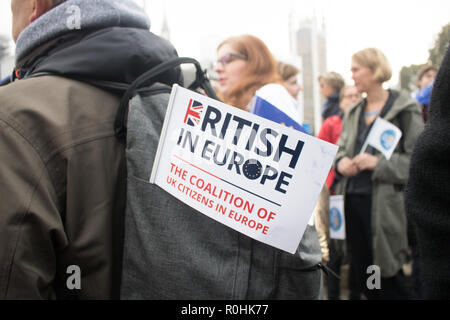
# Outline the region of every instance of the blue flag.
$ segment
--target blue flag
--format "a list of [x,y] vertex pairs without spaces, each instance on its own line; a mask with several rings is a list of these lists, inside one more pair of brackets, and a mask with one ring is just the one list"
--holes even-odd
[[11,76],[9,76],[5,77],[6,78],[0,80],[0,85],[4,85],[10,82],[11,78]]
[[252,102],[251,111],[254,114],[275,122],[295,129],[304,133],[308,133],[293,117],[298,117],[296,109],[296,105],[295,101],[281,85],[273,84],[269,84],[258,90]]

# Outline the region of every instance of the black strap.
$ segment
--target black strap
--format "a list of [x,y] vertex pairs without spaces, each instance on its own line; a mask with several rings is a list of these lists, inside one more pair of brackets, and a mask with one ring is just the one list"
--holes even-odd
[[130,85],[126,83],[116,82],[103,80],[99,80],[80,77],[73,75],[61,74],[49,72],[40,72],[36,73],[33,73],[26,78],[34,78],[44,76],[56,76],[63,77],[69,79],[75,80],[93,85],[107,91],[116,91],[119,93],[126,91]]
[[128,88],[122,97],[116,117],[114,126],[116,135],[119,138],[124,138],[126,135],[126,128],[125,124],[128,105],[131,98],[135,95],[137,90],[142,86],[149,85],[154,78],[163,73],[182,64],[191,63],[196,67],[196,79],[189,89],[202,88],[208,96],[214,99],[219,100],[215,92],[212,88],[206,76],[199,63],[194,58],[181,57],[175,58],[160,64],[138,77]]
[[325,265],[321,263],[320,263],[315,266],[312,268],[316,267],[322,270],[327,276],[328,278],[329,274],[333,275],[336,279],[341,280],[341,277],[335,273],[332,269]]
[[[120,295],[122,275],[122,265],[124,248],[125,228],[125,213],[126,209],[127,183],[127,172],[126,159],[124,158],[120,163],[114,198],[114,208],[112,220],[112,229],[113,233],[112,246],[112,269],[111,276],[112,289],[112,299],[116,300],[120,300]],[[124,143],[122,140],[120,143]]]
[[210,83],[205,71],[203,71],[198,61],[192,58],[184,57],[178,57],[159,64],[153,68],[139,76],[131,85],[125,83],[121,83],[109,81],[88,79],[89,78],[81,78],[74,75],[61,75],[54,73],[46,72],[42,72],[31,74],[27,77],[35,77],[53,75],[60,76],[88,83],[106,90],[120,92],[125,92],[122,96],[114,125],[115,133],[118,138],[124,138],[126,135],[126,127],[125,125],[128,106],[129,101],[137,92],[141,87],[150,85],[155,78],[165,72],[182,64],[193,64],[196,69],[196,77],[194,82],[189,87],[189,89],[194,90],[201,87],[205,92],[207,96],[220,101]]

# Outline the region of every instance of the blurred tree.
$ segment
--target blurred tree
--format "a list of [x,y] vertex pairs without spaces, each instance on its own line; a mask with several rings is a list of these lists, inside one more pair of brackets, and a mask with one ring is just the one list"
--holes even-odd
[[[441,63],[445,54],[447,48],[450,42],[450,23],[442,28],[441,32],[437,35],[434,47],[429,50],[429,54],[428,63],[435,66],[439,66]],[[400,72],[400,85],[401,89],[411,91],[409,92],[416,90],[416,82],[417,74],[421,67],[426,64],[413,64],[408,67],[404,66]]]
[[408,67],[405,66],[401,68],[400,75],[400,85],[401,89],[406,90],[411,92],[415,90],[416,88],[416,80],[417,74],[419,70],[423,65],[423,64],[419,65],[411,65]]
[[442,28],[442,30],[437,37],[434,47],[429,50],[429,62],[435,66],[439,66],[441,63],[445,54],[447,48],[450,42],[450,23],[449,23]]

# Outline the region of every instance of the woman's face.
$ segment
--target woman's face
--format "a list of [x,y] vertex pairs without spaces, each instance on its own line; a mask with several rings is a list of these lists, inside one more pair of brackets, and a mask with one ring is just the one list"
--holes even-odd
[[436,76],[437,72],[434,70],[430,70],[426,72],[419,81],[418,84],[419,88],[421,89],[427,86],[433,82]]
[[361,66],[361,65],[356,62],[357,61],[352,60],[351,67],[352,77],[355,86],[360,93],[365,92],[376,83],[373,78],[373,72],[370,68]]
[[246,58],[233,49],[230,44],[225,43],[218,49],[217,54],[218,60],[214,67],[215,72],[217,72],[218,76],[219,91],[224,95],[227,95],[230,91],[240,80],[244,74],[247,66]]
[[341,109],[341,110],[345,112],[349,107],[353,105],[361,99],[361,95],[358,91],[356,87],[352,86],[350,87],[344,87],[344,91],[342,96],[342,100],[341,100],[339,105]]
[[323,97],[326,99],[333,95],[336,91],[334,87],[331,86],[322,79],[319,80],[320,87],[320,91]]
[[294,99],[297,99],[297,97],[299,93],[302,89],[302,86],[298,83],[298,79],[297,75],[294,75],[290,77],[290,78],[283,82],[284,86]]

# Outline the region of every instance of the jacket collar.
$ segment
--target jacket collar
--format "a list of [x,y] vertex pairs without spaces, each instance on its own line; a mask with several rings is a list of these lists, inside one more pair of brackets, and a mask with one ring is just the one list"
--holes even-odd
[[124,27],[145,29],[148,30],[150,26],[149,20],[140,8],[132,0],[69,0],[60,5],[55,7],[34,21],[26,28],[22,31],[17,40],[16,49],[16,62],[20,61],[33,50],[50,41],[65,34],[78,30],[86,31],[92,29],[97,29],[111,27]]
[[[398,91],[393,89],[389,89],[391,92],[398,93],[398,95],[392,107],[383,118],[388,121],[393,119],[402,111],[408,108],[417,108],[417,103],[411,98],[407,92],[403,91]],[[348,114],[356,112],[358,116],[361,111],[362,107],[364,103],[364,100],[357,103],[348,110]]]

